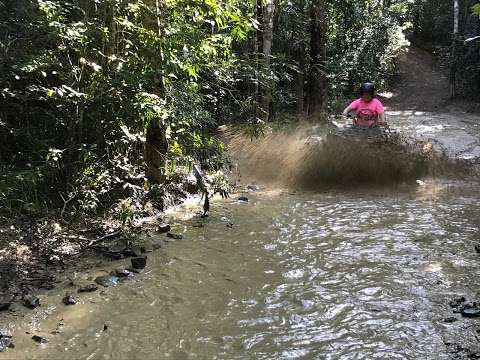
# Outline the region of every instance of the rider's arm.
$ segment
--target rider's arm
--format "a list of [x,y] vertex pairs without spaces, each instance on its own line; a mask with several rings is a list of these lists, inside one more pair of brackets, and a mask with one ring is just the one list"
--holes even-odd
[[342,113],[342,117],[343,115],[344,117],[348,115],[353,109],[352,108],[352,104],[350,104],[350,105],[346,107]]
[[385,110],[382,103],[377,99],[375,99],[376,105],[376,110],[378,114],[378,124],[381,125],[386,125],[386,119]]
[[382,125],[386,124],[386,119],[385,112],[381,113],[378,116],[379,124],[383,124]]

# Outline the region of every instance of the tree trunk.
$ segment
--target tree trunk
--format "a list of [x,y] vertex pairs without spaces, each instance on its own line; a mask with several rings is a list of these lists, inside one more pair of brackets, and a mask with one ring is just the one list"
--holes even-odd
[[[255,120],[262,118],[261,114],[260,97],[260,66],[259,54],[261,50],[262,36],[260,29],[256,29],[254,36],[254,46],[255,68],[255,83],[254,94],[255,100]],[[256,0],[255,17],[257,24],[262,24],[262,0]]]
[[456,53],[457,41],[459,29],[459,0],[454,0],[453,4],[454,10],[454,19],[453,32],[451,50],[451,57],[452,55],[450,74],[450,84],[451,96],[452,98],[456,96],[456,73],[457,61],[456,57],[457,57]]
[[152,183],[159,184],[163,183],[165,180],[164,170],[167,150],[168,150],[168,144],[164,127],[160,124],[158,120],[153,120],[149,125],[147,129],[146,135],[145,152],[146,174],[147,179]]
[[455,36],[456,35],[458,34],[459,26],[459,0],[454,0],[454,28],[453,32]]
[[325,0],[313,0],[311,7],[311,35],[310,39],[311,55],[311,66],[309,74],[308,113],[310,118],[318,121],[325,105],[327,85],[327,80],[325,71],[326,57],[326,28],[327,16],[326,12],[327,8]]
[[299,118],[303,117],[305,110],[305,104],[304,99],[305,95],[304,91],[305,81],[305,62],[306,52],[302,42],[299,46],[296,52],[297,58],[297,67],[298,65],[295,88],[296,87],[297,110],[297,114]]
[[266,77],[263,83],[262,100],[261,104],[262,114],[262,119],[268,122],[270,115],[269,107],[270,109],[272,84],[270,73],[270,62],[273,37],[273,32],[275,5],[274,0],[266,0],[266,1],[263,11],[263,74]]
[[[168,149],[168,141],[166,137],[166,126],[162,120],[158,119],[153,119],[147,127],[146,132],[146,139],[144,151],[144,159],[146,167],[146,176],[150,183],[161,184],[165,182],[165,174],[166,156]],[[155,15],[154,23],[151,25],[156,27],[156,31],[159,38],[163,37],[163,29],[161,19],[161,10],[162,3],[158,0],[150,1],[151,10]],[[165,91],[164,78],[160,76],[154,79],[156,90],[156,94],[160,97],[164,97]],[[156,58],[152,60],[156,67],[161,68],[164,63],[164,54],[163,49],[161,46],[158,52]]]

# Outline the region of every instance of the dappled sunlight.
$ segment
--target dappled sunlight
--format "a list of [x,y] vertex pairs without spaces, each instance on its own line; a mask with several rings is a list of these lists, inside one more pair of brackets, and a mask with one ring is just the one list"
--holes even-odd
[[75,243],[65,242],[56,248],[54,251],[56,254],[65,255],[72,255],[77,254],[81,251],[82,247],[79,243]]
[[477,29],[480,6],[463,1],[372,1],[146,1],[0,0],[0,273],[0,360],[83,359],[87,360],[306,359],[480,359],[479,225],[480,209],[480,115],[467,112],[480,110]]
[[442,264],[438,262],[433,262],[435,263],[430,263],[425,266],[424,270],[427,272],[435,272],[433,273],[441,272],[443,268],[442,269]]
[[[385,113],[390,116],[403,117],[428,116],[429,113],[427,112],[412,110],[389,110]],[[432,115],[434,114],[432,113],[431,113]]]
[[19,245],[15,247],[16,252],[16,256],[24,261],[30,258],[32,252],[31,251],[30,247],[29,247],[25,245]]
[[168,216],[174,216],[179,219],[185,220],[189,220],[193,218],[198,215],[197,212],[201,207],[203,203],[203,198],[192,196],[190,196],[181,204],[177,206],[173,206],[167,209],[164,214]]
[[383,98],[388,99],[392,98],[395,94],[393,92],[385,91],[387,92],[382,92],[378,93],[379,96]]

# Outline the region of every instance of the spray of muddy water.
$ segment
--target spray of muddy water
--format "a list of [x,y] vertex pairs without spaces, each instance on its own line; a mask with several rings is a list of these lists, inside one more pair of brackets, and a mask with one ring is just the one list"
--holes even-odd
[[430,143],[405,138],[400,135],[394,142],[370,143],[339,138],[328,135],[327,129],[313,126],[309,124],[301,124],[294,128],[272,131],[261,138],[252,139],[236,132],[225,134],[231,155],[238,163],[238,172],[244,177],[269,186],[285,186],[303,189],[317,189],[337,185],[344,186],[366,184],[389,184],[418,179],[422,177],[457,175],[466,171],[464,164],[447,158],[440,151],[436,151]]

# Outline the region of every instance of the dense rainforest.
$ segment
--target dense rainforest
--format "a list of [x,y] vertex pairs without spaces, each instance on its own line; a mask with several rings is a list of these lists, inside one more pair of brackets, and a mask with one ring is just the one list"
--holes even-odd
[[[163,208],[165,195],[188,177],[194,165],[211,174],[210,191],[223,191],[227,184],[222,172],[229,165],[216,129],[225,123],[242,129],[254,140],[272,123],[305,119],[321,121],[354,94],[360,82],[369,79],[381,89],[386,87],[395,74],[396,59],[409,41],[435,53],[451,80],[452,95],[476,99],[480,91],[480,4],[473,0],[263,0],[248,1],[228,0],[50,0],[0,0],[0,212],[7,216],[54,213],[65,218],[111,212],[123,220],[132,217],[148,203]],[[192,184],[202,187],[197,178]]]

